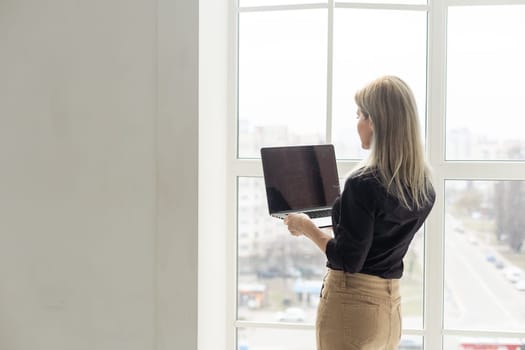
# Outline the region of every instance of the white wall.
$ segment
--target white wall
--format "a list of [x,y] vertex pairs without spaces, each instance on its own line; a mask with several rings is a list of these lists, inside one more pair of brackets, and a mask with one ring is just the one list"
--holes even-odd
[[199,214],[198,277],[199,294],[198,303],[198,350],[211,350],[234,349],[233,339],[235,330],[233,326],[234,308],[229,302],[234,300],[237,292],[231,279],[231,269],[234,265],[235,247],[230,233],[234,228],[233,205],[227,205],[228,194],[233,192],[236,179],[227,179],[226,169],[228,164],[228,154],[233,155],[233,150],[227,147],[236,141],[228,138],[228,129],[235,121],[234,100],[232,85],[233,81],[228,81],[235,67],[230,46],[234,22],[230,17],[232,12],[228,6],[234,6],[235,1],[227,0],[200,0],[199,17],[199,200]]
[[198,86],[198,10],[199,0],[158,0],[158,170],[158,249],[157,253],[158,265],[158,310],[157,341],[159,350],[197,350],[197,321],[198,223],[198,125],[199,121]]
[[[171,12],[158,20],[158,14],[168,2],[160,0],[1,0],[0,5],[0,349],[12,350],[155,349],[196,349],[197,241],[196,210],[197,190],[196,101],[196,88],[183,89],[196,84],[196,44],[182,45],[196,37],[196,3],[181,0],[171,1]],[[179,33],[178,41],[166,44],[173,25],[160,26],[190,11],[189,22],[183,22],[186,38]],[[179,227],[175,219],[194,209],[186,226]],[[187,145],[181,168],[176,165],[183,143]],[[157,70],[172,74],[157,80]],[[170,101],[168,95],[180,92],[184,94]],[[184,70],[187,81],[176,80]],[[179,106],[179,101],[190,101]]]

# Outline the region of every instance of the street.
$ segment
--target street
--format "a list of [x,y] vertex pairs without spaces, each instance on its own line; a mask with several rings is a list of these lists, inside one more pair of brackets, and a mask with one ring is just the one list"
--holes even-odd
[[[503,269],[496,268],[495,264],[487,260],[488,254],[493,254],[494,250],[483,238],[485,236],[462,230],[462,223],[447,215],[445,241],[445,290],[444,317],[445,329],[458,330],[464,329],[468,330],[513,331],[525,332],[525,291],[520,291],[504,276]],[[315,350],[315,335],[313,330],[274,329],[268,328],[250,328],[248,329],[239,329],[239,350]],[[239,310],[239,319],[258,322],[276,322],[277,311],[265,310],[252,310],[242,306]],[[314,325],[316,310],[314,301],[313,305],[302,305],[304,312],[304,324]],[[449,350],[461,349],[462,337],[445,337],[444,342],[444,349]],[[420,328],[420,316],[405,315],[403,320],[405,328]],[[423,340],[419,337],[403,337],[409,342],[421,344]],[[282,282],[285,288],[292,288],[294,281],[290,279]]]

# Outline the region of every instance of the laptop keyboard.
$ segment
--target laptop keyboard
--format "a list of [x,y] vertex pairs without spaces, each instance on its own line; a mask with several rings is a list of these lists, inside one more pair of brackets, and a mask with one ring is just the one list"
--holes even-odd
[[316,211],[308,212],[304,213],[307,214],[310,218],[329,217],[331,216],[331,209],[325,209],[327,210],[322,210]]

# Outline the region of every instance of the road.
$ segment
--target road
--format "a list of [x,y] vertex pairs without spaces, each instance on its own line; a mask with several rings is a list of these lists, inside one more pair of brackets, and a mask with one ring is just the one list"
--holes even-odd
[[445,242],[445,280],[446,292],[445,315],[445,327],[455,329],[493,330],[512,331],[525,331],[525,292],[517,290],[512,283],[506,279],[501,269],[497,269],[494,264],[487,261],[487,256],[493,249],[469,233],[461,233],[454,229],[459,224],[451,218],[447,218]]
[[[525,332],[525,291],[518,291],[511,282],[506,279],[501,269],[497,269],[493,263],[487,261],[487,254],[494,251],[485,242],[479,241],[479,237],[470,233],[462,233],[455,229],[462,225],[451,217],[446,218],[445,250],[445,328],[452,329],[507,331],[514,331]],[[314,332],[308,330],[272,329],[257,329],[239,329],[239,345],[250,344],[249,350],[315,350],[315,337]],[[243,318],[250,321],[275,322],[275,312],[240,309],[238,314]],[[452,337],[444,339],[444,348],[448,350],[460,349],[459,345],[460,337]],[[313,323],[315,318],[315,308],[305,307],[305,322]],[[404,319],[404,327],[419,328],[419,322],[415,319],[412,326],[410,319]]]

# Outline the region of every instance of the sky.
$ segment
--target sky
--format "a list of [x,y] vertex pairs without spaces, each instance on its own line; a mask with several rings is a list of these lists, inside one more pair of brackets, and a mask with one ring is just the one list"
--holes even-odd
[[[249,119],[254,125],[288,124],[298,131],[317,130],[325,125],[327,80],[326,76],[327,58],[327,9],[315,10],[241,13],[240,19],[239,64],[239,109],[241,118]],[[448,13],[447,102],[447,129],[468,128],[472,133],[490,136],[500,139],[524,137],[521,126],[525,126],[525,64],[525,47],[522,43],[525,33],[525,6],[499,7],[452,7]],[[426,13],[422,11],[400,11],[336,9],[334,21],[333,111],[334,125],[342,123],[341,118],[354,118],[356,109],[353,99],[354,92],[369,81],[383,74],[399,75],[413,88],[421,113],[424,113],[426,77]],[[262,0],[242,0],[246,6],[260,4]],[[309,3],[297,0],[292,3]]]

